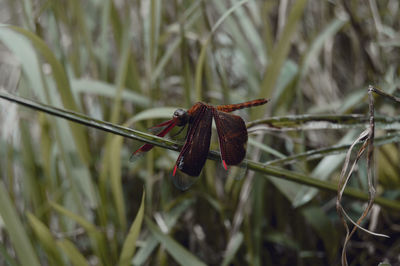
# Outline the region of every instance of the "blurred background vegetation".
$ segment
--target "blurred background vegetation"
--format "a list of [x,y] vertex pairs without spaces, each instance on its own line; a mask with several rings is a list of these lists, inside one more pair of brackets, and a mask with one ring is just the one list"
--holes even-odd
[[[399,95],[400,6],[398,0],[332,1],[303,0],[261,1],[164,1],[160,0],[116,1],[62,1],[2,0],[0,6],[0,90],[50,105],[86,114],[91,117],[145,131],[153,125],[170,117],[176,108],[188,108],[199,100],[216,105],[241,102],[263,97],[272,99],[267,105],[238,112],[247,121],[274,116],[281,118],[291,115],[320,115],[322,121],[330,115],[368,114],[367,85],[372,84],[390,94]],[[335,192],[318,189],[251,171],[240,179],[224,175],[214,161],[208,160],[199,181],[183,193],[173,186],[170,177],[178,152],[156,148],[138,160],[129,163],[129,157],[142,143],[74,123],[0,100],[0,265],[323,265],[339,265],[345,231],[335,210]],[[336,184],[348,146],[367,125],[359,116],[349,123],[336,122],[301,121],[295,118],[278,126],[262,123],[257,129],[250,130],[247,157],[257,162],[268,163],[298,154],[305,155],[290,161],[273,162],[278,168]],[[376,205],[362,225],[370,230],[389,235],[390,239],[374,237],[358,230],[348,247],[348,260],[351,265],[377,265],[380,261],[400,265],[400,216],[398,211]],[[400,167],[399,122],[377,124],[376,137],[395,136],[375,147],[377,195],[394,201],[400,198]],[[376,113],[386,117],[399,118],[399,106],[378,96],[376,100]],[[365,160],[361,160],[351,181],[351,186],[367,192]],[[346,197],[343,204],[351,217],[358,218],[366,202]],[[214,132],[212,150],[219,150]],[[328,154],[323,148],[340,147]]]

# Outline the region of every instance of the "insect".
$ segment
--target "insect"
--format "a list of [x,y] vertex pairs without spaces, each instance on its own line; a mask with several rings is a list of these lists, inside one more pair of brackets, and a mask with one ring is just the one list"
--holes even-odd
[[[192,106],[189,110],[177,109],[174,113],[172,119],[159,124],[153,127],[166,127],[156,136],[163,137],[176,126],[184,127],[188,125],[186,139],[174,167],[172,176],[174,184],[181,190],[185,190],[191,186],[200,174],[203,167],[206,161],[209,150],[211,137],[212,119],[214,118],[217,130],[223,167],[227,170],[229,165],[239,165],[245,157],[246,151],[245,145],[248,138],[247,130],[243,119],[239,116],[230,113],[236,110],[265,104],[270,100],[264,99],[258,99],[252,101],[236,104],[214,106],[199,102]],[[153,148],[153,144],[144,144],[131,155],[135,157]]]

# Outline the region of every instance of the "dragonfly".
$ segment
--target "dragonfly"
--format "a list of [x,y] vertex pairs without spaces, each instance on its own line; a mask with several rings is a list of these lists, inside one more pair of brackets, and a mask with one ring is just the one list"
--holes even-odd
[[[246,145],[248,138],[247,129],[245,123],[241,117],[230,113],[236,110],[262,105],[267,103],[269,99],[257,99],[251,101],[235,104],[213,106],[202,102],[196,102],[189,110],[177,109],[174,113],[172,119],[153,126],[153,128],[165,127],[156,136],[163,137],[176,126],[184,128],[187,124],[188,127],[184,144],[180,152],[174,167],[172,175],[172,179],[175,186],[181,190],[186,190],[194,183],[200,174],[205,163],[209,152],[211,136],[212,122],[213,117],[217,130],[222,162],[223,167],[227,170],[229,166],[237,165],[242,162],[246,154]],[[131,158],[137,157],[150,150],[154,147],[152,144],[145,144],[132,154]]]

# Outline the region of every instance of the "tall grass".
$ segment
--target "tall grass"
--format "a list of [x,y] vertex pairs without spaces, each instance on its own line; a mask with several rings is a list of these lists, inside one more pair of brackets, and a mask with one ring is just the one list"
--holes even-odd
[[[48,105],[84,114],[96,121],[103,120],[113,124],[98,123],[103,131],[0,100],[0,218],[0,265],[214,265],[335,265],[339,263],[345,231],[336,213],[335,204],[337,182],[347,149],[367,125],[368,111],[367,91],[369,83],[392,95],[399,95],[399,4],[396,0],[359,2],[355,1],[151,1],[26,1],[0,2],[0,89]],[[271,98],[270,103],[238,114],[251,123],[247,153],[249,170],[242,180],[222,173],[218,162],[208,160],[198,181],[186,192],[178,191],[169,179],[178,154],[170,142],[154,141],[165,148],[155,148],[134,162],[129,161],[130,155],[143,143],[118,136],[113,125],[121,125],[143,131],[165,118],[169,120],[175,108],[190,108],[197,100],[215,104],[236,103],[261,97]],[[347,260],[354,265],[375,265],[380,262],[399,263],[399,203],[400,190],[399,107],[377,95],[375,99],[376,125],[375,155],[377,203],[363,226],[373,231],[388,235],[390,239],[376,238],[359,231],[347,246]],[[362,158],[342,204],[351,217],[359,216],[366,201],[367,162]],[[219,150],[214,132],[211,149]]]

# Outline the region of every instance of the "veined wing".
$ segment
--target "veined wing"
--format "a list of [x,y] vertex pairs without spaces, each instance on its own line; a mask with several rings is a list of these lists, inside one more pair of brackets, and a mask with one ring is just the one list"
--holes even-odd
[[[172,119],[155,126],[153,126],[153,128],[158,127],[166,126],[161,132],[157,134],[157,136],[162,137],[163,137],[176,126],[176,122]],[[130,161],[134,161],[135,159],[139,157],[146,152],[150,150],[155,146],[151,144],[149,144],[148,143],[143,145],[131,155],[130,160]]]
[[187,134],[186,141],[178,157],[173,173],[173,182],[180,190],[185,190],[192,185],[200,174],[203,167],[206,161],[210,145],[211,134],[212,112],[213,109],[202,103],[197,103],[188,111],[191,117]]
[[248,138],[247,131],[245,124],[242,118],[239,116],[224,112],[218,111],[217,109],[213,109],[213,114],[216,125],[220,147],[221,155],[224,167],[227,169],[227,165],[236,165],[240,163],[244,158],[246,154],[245,144],[246,144]]

